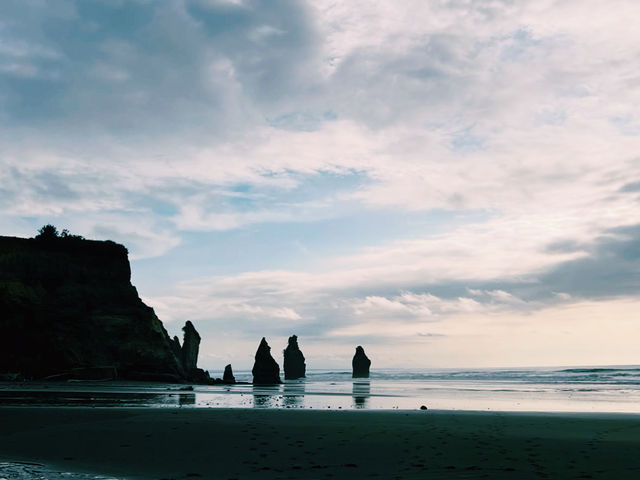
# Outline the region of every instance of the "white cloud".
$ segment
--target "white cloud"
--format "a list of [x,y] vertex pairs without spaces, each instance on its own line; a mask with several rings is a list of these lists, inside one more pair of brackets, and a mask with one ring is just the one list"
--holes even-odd
[[443,299],[428,293],[419,294],[408,292],[390,298],[379,296],[367,296],[363,299],[356,299],[352,302],[355,315],[375,319],[386,318],[390,320],[400,317],[415,317],[427,321],[432,317],[436,317],[443,314],[480,312],[486,311],[486,307],[475,300],[465,297],[460,297],[453,299]]
[[285,32],[278,28],[268,25],[262,25],[252,30],[249,34],[249,38],[253,41],[258,43],[262,42],[269,37],[274,36],[282,36]]
[[[501,285],[530,282],[563,263],[588,258],[597,242],[616,228],[640,224],[638,193],[623,187],[640,180],[639,79],[634,59],[640,56],[639,4],[634,1],[571,0],[402,2],[325,0],[260,9],[240,1],[202,0],[195,2],[142,3],[150,22],[126,35],[95,18],[89,22],[67,2],[14,10],[5,5],[0,35],[0,219],[10,233],[34,233],[35,222],[52,221],[88,237],[107,236],[127,244],[135,259],[165,256],[187,236],[239,229],[251,225],[279,223],[286,238],[288,224],[345,216],[439,212],[451,220],[446,227],[383,239],[366,237],[344,254],[316,258],[289,270],[236,269],[223,276],[212,267],[208,276],[172,284],[170,279],[155,290],[169,292],[150,299],[164,319],[198,318],[218,324],[246,318],[257,330],[266,319],[285,329],[292,323],[356,335],[375,324],[376,331],[405,336],[428,332],[434,321],[470,323],[470,316],[504,314],[542,308]],[[58,43],[55,30],[41,30],[39,20],[55,14],[63,26],[93,29],[95,44],[73,35]],[[220,31],[206,22],[231,11],[242,19],[236,28]],[[426,293],[433,286],[470,285],[466,294],[437,295]],[[346,187],[329,183],[313,188],[313,182],[330,174],[353,179]],[[564,286],[547,302],[578,302]],[[42,81],[39,97],[15,76]],[[86,57],[64,50],[75,41]],[[401,319],[402,329],[383,324],[389,319]],[[125,2],[112,8],[133,8]]]
[[501,290],[489,290],[467,289],[470,294],[474,296],[485,296],[489,297],[493,301],[501,303],[506,304],[516,305],[525,303],[524,301],[508,292]]
[[553,294],[558,298],[561,300],[566,301],[571,300],[572,296],[570,294],[563,292],[554,292]]
[[[177,135],[144,145],[108,138],[93,142],[89,156],[84,149],[52,145],[7,147],[3,164],[24,174],[19,195],[5,212],[20,215],[48,212],[52,216],[75,210],[131,209],[135,195],[170,198],[180,211],[172,218],[177,229],[205,231],[237,228],[248,224],[304,218],[309,210],[285,208],[220,211],[220,203],[211,200],[210,191],[240,183],[252,185],[274,198],[322,172],[357,172],[368,181],[348,193],[318,199],[333,216],[339,201],[357,201],[366,209],[393,208],[418,211],[437,209],[483,209],[500,216],[523,236],[596,238],[604,229],[640,221],[634,198],[612,195],[629,178],[640,178],[640,164],[634,160],[639,138],[622,132],[610,118],[634,118],[631,108],[639,97],[630,65],[625,60],[639,50],[634,27],[619,14],[636,10],[634,3],[623,2],[613,12],[599,1],[588,4],[602,22],[584,13],[584,5],[574,2],[473,3],[412,4],[314,2],[310,7],[315,16],[320,49],[311,51],[333,64],[332,73],[312,85],[304,108],[334,110],[339,119],[321,123],[312,131],[279,130],[256,122],[264,105],[255,104],[245,90],[239,64],[230,56],[208,58],[211,94],[230,102],[223,111],[246,113],[246,129],[239,134],[190,145]],[[102,46],[111,63],[98,62],[91,68],[118,81],[125,80],[137,51],[135,45],[112,40]],[[45,198],[34,188],[40,174],[55,171],[79,198]],[[284,30],[261,21],[253,30],[281,35]],[[169,29],[167,16],[153,28]],[[543,120],[551,110],[562,122]],[[469,138],[480,143],[471,150],[464,150]],[[188,22],[183,11],[174,21]],[[288,99],[272,111],[288,108]],[[166,194],[167,185],[182,187]],[[497,224],[493,236],[505,234]],[[376,103],[382,88],[384,103]]]

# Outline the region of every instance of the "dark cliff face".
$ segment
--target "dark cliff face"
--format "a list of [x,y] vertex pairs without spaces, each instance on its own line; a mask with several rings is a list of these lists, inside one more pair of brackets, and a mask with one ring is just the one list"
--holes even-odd
[[40,378],[79,367],[114,366],[121,378],[140,378],[149,377],[182,379],[185,375],[183,367],[175,352],[175,347],[154,311],[141,301],[135,288],[130,284],[130,268],[125,247],[110,241],[92,241],[78,238],[24,239],[0,236],[0,372],[20,372],[27,378]]

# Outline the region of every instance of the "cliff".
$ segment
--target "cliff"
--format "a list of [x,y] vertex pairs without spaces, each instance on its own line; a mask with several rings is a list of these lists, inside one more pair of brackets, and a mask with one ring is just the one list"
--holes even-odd
[[20,373],[25,378],[36,379],[77,369],[94,370],[98,367],[109,367],[102,370],[116,372],[119,378],[158,380],[184,380],[186,372],[165,329],[153,310],[142,302],[130,280],[130,267],[126,247],[110,241],[94,241],[72,236],[50,236],[46,238],[42,236],[31,239],[0,237],[0,372]]

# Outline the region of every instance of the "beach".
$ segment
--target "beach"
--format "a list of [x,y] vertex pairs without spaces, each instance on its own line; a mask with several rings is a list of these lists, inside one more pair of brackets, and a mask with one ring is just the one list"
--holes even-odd
[[631,479],[640,476],[640,416],[624,414],[595,414],[435,411],[353,411],[250,409],[44,407],[0,407],[0,459],[5,462],[29,462],[42,464],[57,471],[95,473],[121,479],[221,479],[382,478],[386,479],[427,478],[439,479],[506,478],[522,479],[555,478]]

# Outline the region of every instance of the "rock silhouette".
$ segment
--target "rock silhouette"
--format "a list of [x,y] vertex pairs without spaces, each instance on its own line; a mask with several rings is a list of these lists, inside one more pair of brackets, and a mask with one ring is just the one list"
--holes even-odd
[[369,371],[371,363],[370,359],[366,355],[362,346],[357,346],[355,354],[352,361],[353,374],[352,375],[353,378],[369,378]]
[[269,346],[267,343],[265,338],[263,336],[255,356],[255,362],[252,371],[254,384],[263,385],[269,385],[282,383],[279,375],[280,367],[271,355]]
[[305,377],[306,368],[304,356],[299,348],[296,334],[288,338],[288,344],[284,351],[284,371],[285,379],[296,379]]
[[64,375],[83,378],[94,375],[107,376],[117,374],[118,378],[183,382],[187,376],[182,361],[176,354],[176,347],[152,309],[143,303],[130,281],[131,273],[126,247],[113,242],[86,240],[81,237],[65,234],[61,235],[52,227],[31,239],[0,236],[0,373],[18,374],[26,379],[36,379],[54,375]]
[[188,381],[203,384],[212,384],[216,382],[210,376],[209,372],[197,367],[197,362],[201,338],[191,321],[186,321],[185,325],[182,329],[184,333],[183,339],[183,343],[181,348],[178,340],[175,336],[173,341],[174,347],[180,349],[180,354],[179,356]]
[[232,368],[230,364],[229,364],[225,366],[222,382],[228,384],[235,384],[236,382],[235,378],[233,374]]
[[199,350],[199,346],[201,338],[191,321],[186,321],[185,325],[182,329],[184,333],[183,343],[181,351],[182,362],[186,372],[190,372],[192,370],[197,368],[197,361]]

